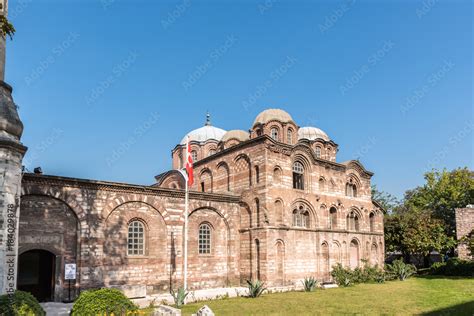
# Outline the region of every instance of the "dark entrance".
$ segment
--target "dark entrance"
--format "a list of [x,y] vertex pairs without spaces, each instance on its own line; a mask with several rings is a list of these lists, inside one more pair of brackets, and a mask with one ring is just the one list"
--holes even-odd
[[41,302],[54,301],[55,267],[55,255],[45,250],[31,250],[24,253],[19,256],[18,275],[18,290],[29,292]]

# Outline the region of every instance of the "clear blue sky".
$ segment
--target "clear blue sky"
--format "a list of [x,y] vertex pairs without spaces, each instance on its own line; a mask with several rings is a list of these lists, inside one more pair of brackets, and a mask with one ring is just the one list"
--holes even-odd
[[226,129],[249,129],[258,112],[271,106],[289,111],[299,126],[314,125],[326,131],[340,147],[338,162],[357,158],[375,174],[373,181],[379,188],[399,196],[406,190],[423,183],[423,173],[432,168],[473,167],[473,9],[471,1],[343,1],[252,1],[248,0],[206,1],[202,0],[158,1],[102,0],[66,1],[10,0],[10,17],[18,32],[8,44],[6,81],[14,87],[14,97],[25,125],[23,142],[30,148],[24,162],[30,170],[40,165],[47,174],[145,184],[153,184],[153,176],[171,168],[171,150],[187,132],[203,125],[207,109],[211,112],[214,125]]

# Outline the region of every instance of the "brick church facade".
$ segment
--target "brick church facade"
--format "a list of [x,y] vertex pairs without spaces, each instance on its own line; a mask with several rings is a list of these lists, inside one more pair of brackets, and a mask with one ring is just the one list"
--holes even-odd
[[383,209],[371,199],[371,174],[357,161],[336,162],[338,146],[327,134],[315,127],[299,127],[284,110],[270,109],[259,114],[248,132],[243,130],[225,131],[211,125],[209,119],[205,126],[189,133],[172,151],[172,170],[157,176],[155,185],[144,186],[25,173],[22,180],[19,232],[19,270],[18,287],[32,292],[42,300],[61,300],[67,297],[68,282],[64,280],[64,264],[77,263],[77,277],[73,284],[74,293],[83,289],[98,287],[118,287],[127,290],[132,297],[166,292],[181,285],[183,277],[184,181],[177,169],[183,168],[186,138],[191,140],[195,180],[190,194],[189,215],[188,272],[190,289],[237,286],[249,279],[261,279],[269,286],[283,286],[299,284],[304,277],[313,276],[322,281],[330,280],[330,268],[337,263],[353,267],[361,266],[363,259],[372,264],[384,264]]

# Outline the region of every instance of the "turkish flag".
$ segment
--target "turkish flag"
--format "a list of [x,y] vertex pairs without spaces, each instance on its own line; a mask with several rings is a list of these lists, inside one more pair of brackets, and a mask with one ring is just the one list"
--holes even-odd
[[185,166],[188,176],[188,187],[192,186],[194,181],[193,170],[193,159],[191,153],[191,147],[189,141],[189,137],[187,142],[186,159],[186,166]]

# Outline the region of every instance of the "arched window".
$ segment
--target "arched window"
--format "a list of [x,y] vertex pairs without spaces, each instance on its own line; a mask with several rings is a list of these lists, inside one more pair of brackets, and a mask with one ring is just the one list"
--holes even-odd
[[137,220],[133,220],[128,226],[128,242],[127,240],[128,248],[128,255],[137,256],[141,256],[145,254],[145,233],[144,226],[142,222]]
[[208,153],[208,156],[212,156],[212,155],[216,154],[216,150],[214,149],[210,149]]
[[181,153],[180,152],[178,157],[179,159],[179,167],[180,169],[183,168],[183,157]]
[[260,206],[259,199],[255,199],[256,215],[256,221],[257,227],[260,227]]
[[293,226],[298,227],[310,228],[309,227],[309,213],[303,206],[299,206],[299,208],[293,210]]
[[303,165],[299,162],[298,161],[293,164],[293,188],[295,189],[304,190],[304,169]]
[[275,140],[275,141],[279,141],[279,133],[278,128],[274,127],[271,130],[271,138]]
[[194,164],[198,159],[197,151],[193,150],[192,152],[191,150],[191,156]]
[[347,184],[346,182],[346,196],[351,197],[357,197],[357,186],[352,182],[352,178]]
[[277,167],[275,167],[273,173],[273,184],[280,184],[281,180],[281,169]]
[[290,145],[294,144],[293,143],[293,130],[290,128],[288,128],[287,133],[287,143]]
[[329,213],[329,228],[332,229],[336,229],[337,227],[337,209],[335,207],[331,207]]
[[347,229],[350,230],[355,231],[359,231],[359,218],[357,214],[353,211],[351,212],[350,212],[347,218]]
[[211,228],[208,224],[204,223],[199,226],[198,246],[199,250],[199,254],[210,254],[211,252]]
[[322,192],[326,191],[326,185],[325,181],[326,182],[324,178],[321,177],[319,180],[319,191]]
[[370,231],[370,232],[374,232],[375,230],[375,215],[374,213],[370,213],[369,217]]
[[315,149],[315,154],[317,158],[321,158],[321,147],[317,146]]

